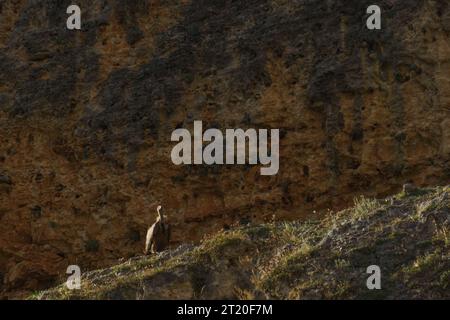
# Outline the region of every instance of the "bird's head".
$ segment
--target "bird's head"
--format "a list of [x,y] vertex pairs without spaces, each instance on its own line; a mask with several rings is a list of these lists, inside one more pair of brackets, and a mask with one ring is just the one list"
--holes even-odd
[[161,213],[162,206],[160,205],[158,205],[157,208],[157,212],[158,216],[157,219],[162,220],[163,218],[162,214]]

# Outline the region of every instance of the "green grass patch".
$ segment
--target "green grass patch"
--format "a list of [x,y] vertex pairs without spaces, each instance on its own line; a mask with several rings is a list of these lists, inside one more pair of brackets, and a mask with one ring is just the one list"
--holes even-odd
[[367,198],[361,195],[362,196],[356,197],[354,199],[354,206],[352,210],[352,216],[354,219],[358,219],[363,218],[373,213],[377,210],[382,208],[383,204],[379,201],[375,199],[373,199]]

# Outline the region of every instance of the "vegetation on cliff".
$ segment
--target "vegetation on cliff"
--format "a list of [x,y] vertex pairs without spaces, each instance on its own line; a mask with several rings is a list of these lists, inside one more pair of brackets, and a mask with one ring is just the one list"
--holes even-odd
[[[220,298],[255,299],[273,298],[278,299],[407,299],[450,299],[450,186],[424,189],[408,189],[394,196],[381,200],[359,197],[355,199],[353,207],[317,220],[301,221],[241,226],[219,233],[202,241],[198,246],[184,245],[151,257],[137,257],[110,268],[89,272],[82,277],[82,289],[69,291],[64,284],[54,289],[34,294],[31,298],[40,299],[216,299]],[[366,272],[369,265],[377,265],[381,268],[382,290],[367,290],[366,281],[369,276]]]

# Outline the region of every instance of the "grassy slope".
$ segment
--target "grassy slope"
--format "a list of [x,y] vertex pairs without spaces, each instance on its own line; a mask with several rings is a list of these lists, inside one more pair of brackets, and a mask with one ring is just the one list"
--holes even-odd
[[[138,257],[111,268],[89,272],[82,277],[82,290],[70,291],[63,285],[45,292],[35,294],[32,298],[46,299],[198,299],[234,298],[243,299],[265,298],[288,299],[335,299],[354,298],[363,299],[450,298],[450,186],[412,191],[409,195],[403,193],[384,200],[356,199],[354,207],[317,221],[278,223],[241,227],[220,233],[204,241],[198,246],[185,245],[152,257]],[[382,290],[368,290],[366,286],[366,267],[376,264],[380,266],[382,274]]]

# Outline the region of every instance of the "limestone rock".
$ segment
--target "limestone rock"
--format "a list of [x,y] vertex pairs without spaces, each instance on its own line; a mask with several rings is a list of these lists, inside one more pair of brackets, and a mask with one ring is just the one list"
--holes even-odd
[[[14,184],[0,183],[0,273],[5,275],[26,259],[43,274],[55,279],[65,275],[67,265],[81,263],[83,270],[107,266],[122,258],[131,257],[142,251],[146,228],[154,219],[154,203],[158,200],[171,214],[173,245],[199,240],[205,235],[235,224],[243,219],[256,223],[274,220],[302,219],[347,207],[358,194],[380,197],[399,192],[405,180],[418,186],[437,185],[450,182],[449,136],[450,102],[450,50],[448,39],[450,27],[450,8],[446,1],[403,0],[389,2],[383,14],[383,30],[373,32],[365,28],[366,9],[373,2],[364,0],[295,1],[263,0],[233,1],[76,1],[82,10],[82,31],[65,30],[67,1],[0,1],[0,170],[7,172]],[[280,128],[280,171],[276,177],[261,177],[256,166],[174,166],[170,159],[170,134],[178,127],[191,128],[194,120],[202,120],[206,128]],[[55,247],[63,262],[56,264],[44,254],[47,243]],[[16,274],[32,273],[33,268],[23,267]],[[16,248],[23,248],[23,257],[15,256]],[[0,294],[14,297],[14,290]]]

